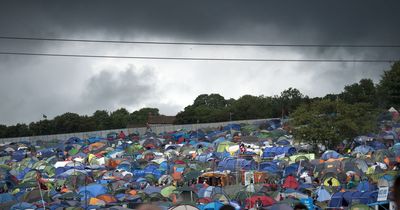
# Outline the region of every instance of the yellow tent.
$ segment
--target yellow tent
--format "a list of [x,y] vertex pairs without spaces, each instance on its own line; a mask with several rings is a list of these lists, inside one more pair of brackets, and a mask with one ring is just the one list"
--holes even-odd
[[[340,182],[338,181],[339,180],[333,177],[329,177],[324,180],[324,185],[330,187],[328,186],[338,187],[340,186]],[[329,182],[331,182],[331,186],[330,184]]]
[[217,152],[223,152],[228,151],[227,149],[231,146],[236,144],[234,143],[229,141],[225,141],[220,143],[219,144],[217,148]]

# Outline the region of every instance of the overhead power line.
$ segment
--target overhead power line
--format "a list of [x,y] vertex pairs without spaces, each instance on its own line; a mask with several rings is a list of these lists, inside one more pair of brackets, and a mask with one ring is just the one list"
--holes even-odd
[[199,57],[170,57],[148,56],[129,56],[107,55],[101,55],[79,54],[66,54],[44,53],[20,52],[0,52],[0,55],[7,55],[30,56],[40,56],[63,57],[86,58],[96,58],[119,59],[133,59],[156,60],[175,60],[198,61],[224,61],[247,62],[327,62],[344,63],[348,62],[367,63],[391,63],[396,61],[396,59],[281,59],[259,58],[221,58]]
[[279,44],[257,43],[223,43],[201,42],[181,42],[147,41],[134,41],[112,40],[107,40],[85,39],[78,39],[56,38],[51,38],[29,37],[2,36],[0,36],[0,39],[13,40],[21,40],[44,41],[50,41],[73,42],[96,43],[104,43],[127,44],[137,44],[160,45],[187,45],[210,46],[240,46],[247,47],[245,46],[254,47],[314,47],[319,48],[323,47],[330,48],[337,48],[341,47],[352,48],[400,48],[400,44]]

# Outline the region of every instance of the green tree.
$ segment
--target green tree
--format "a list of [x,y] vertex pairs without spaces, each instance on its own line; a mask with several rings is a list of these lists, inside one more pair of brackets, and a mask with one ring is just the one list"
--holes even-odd
[[236,120],[249,119],[264,118],[272,116],[272,102],[270,98],[268,98],[261,96],[244,95],[234,102],[232,104],[230,108],[231,112],[234,113],[232,117],[232,119]]
[[7,126],[5,125],[0,124],[0,138],[6,138],[7,136]]
[[121,108],[111,113],[110,117],[112,128],[113,129],[126,128],[128,124],[129,120],[129,113],[125,108]]
[[291,116],[291,123],[294,129],[294,133],[295,139],[315,145],[319,143],[326,145],[330,148],[332,148],[345,139],[351,139],[359,135],[365,134],[376,131],[376,122],[378,110],[369,104],[363,103],[349,104],[339,101],[322,100],[320,101],[316,101],[309,104],[302,104]]
[[296,109],[303,101],[305,97],[298,89],[294,88],[290,88],[286,90],[285,90],[280,94],[279,101],[284,115],[288,115]]
[[67,112],[67,113],[61,115],[54,118],[54,123],[55,133],[66,133],[79,132],[80,130],[81,118],[78,114],[74,113]]
[[340,98],[344,100],[347,103],[366,103],[375,104],[376,102],[376,89],[374,84],[372,80],[370,79],[361,79],[359,83],[355,83],[351,85],[348,85],[344,87],[344,91],[340,94]]
[[224,108],[227,104],[227,103],[224,97],[218,94],[212,94],[206,95],[208,94],[201,94],[203,95],[199,95],[195,100],[193,104],[194,107],[204,106],[212,108]]
[[380,105],[386,108],[388,108],[392,106],[396,108],[400,108],[400,61],[394,63],[389,71],[385,71],[380,81],[378,86],[378,90],[380,101]]
[[194,101],[192,105],[185,107],[184,111],[178,113],[176,117],[176,123],[182,123],[184,124],[201,122],[200,123],[208,122],[212,122],[225,121],[229,120],[229,112],[228,107],[234,103],[234,99],[229,99],[228,101],[222,96],[218,94],[202,94],[197,97]]
[[112,128],[109,114],[106,110],[97,110],[96,113],[95,111],[91,117],[96,126],[96,130],[107,130]]
[[129,117],[129,123],[132,124],[144,124],[147,122],[149,115],[155,116],[159,116],[159,109],[157,108],[151,108],[147,107],[136,111],[132,112]]

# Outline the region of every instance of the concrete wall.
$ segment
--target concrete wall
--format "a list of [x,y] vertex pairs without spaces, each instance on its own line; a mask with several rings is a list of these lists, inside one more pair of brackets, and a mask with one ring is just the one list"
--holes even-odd
[[[71,133],[50,135],[36,136],[23,137],[11,138],[4,138],[0,139],[0,143],[7,143],[25,141],[34,141],[41,140],[41,141],[62,140],[68,139],[71,137],[86,138],[92,136],[99,136],[104,137],[111,132],[115,132],[119,133],[122,129],[126,134],[132,133],[136,131],[143,135],[146,131],[145,127],[142,128],[129,128],[110,130],[95,131],[89,132]],[[191,124],[181,125],[151,126],[153,132],[157,133],[175,131],[180,129],[191,130],[195,130],[201,128],[214,128],[227,125],[231,123],[244,123],[251,124],[257,122],[264,121],[267,119],[256,119],[252,120],[231,121],[223,122],[211,123]]]

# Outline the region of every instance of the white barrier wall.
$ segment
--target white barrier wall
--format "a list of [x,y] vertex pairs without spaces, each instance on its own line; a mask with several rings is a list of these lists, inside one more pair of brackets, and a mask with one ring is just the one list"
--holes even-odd
[[[107,134],[111,132],[118,132],[123,131],[126,135],[134,132],[138,132],[143,135],[146,131],[146,127],[141,128],[129,128],[109,130],[95,131],[89,132],[71,133],[50,135],[36,136],[23,137],[9,138],[4,138],[0,139],[0,143],[7,143],[25,141],[35,141],[39,140],[44,141],[48,141],[57,139],[60,140],[64,140],[70,138],[70,137],[87,138],[91,136],[95,136],[106,137]],[[255,119],[253,120],[229,121],[225,122],[209,123],[194,124],[174,125],[167,125],[151,126],[152,131],[158,134],[158,133],[174,131],[181,129],[190,130],[195,130],[201,128],[215,128],[221,126],[225,126],[232,123],[238,123],[238,124],[242,123],[251,124],[253,123],[268,120],[266,119]]]

